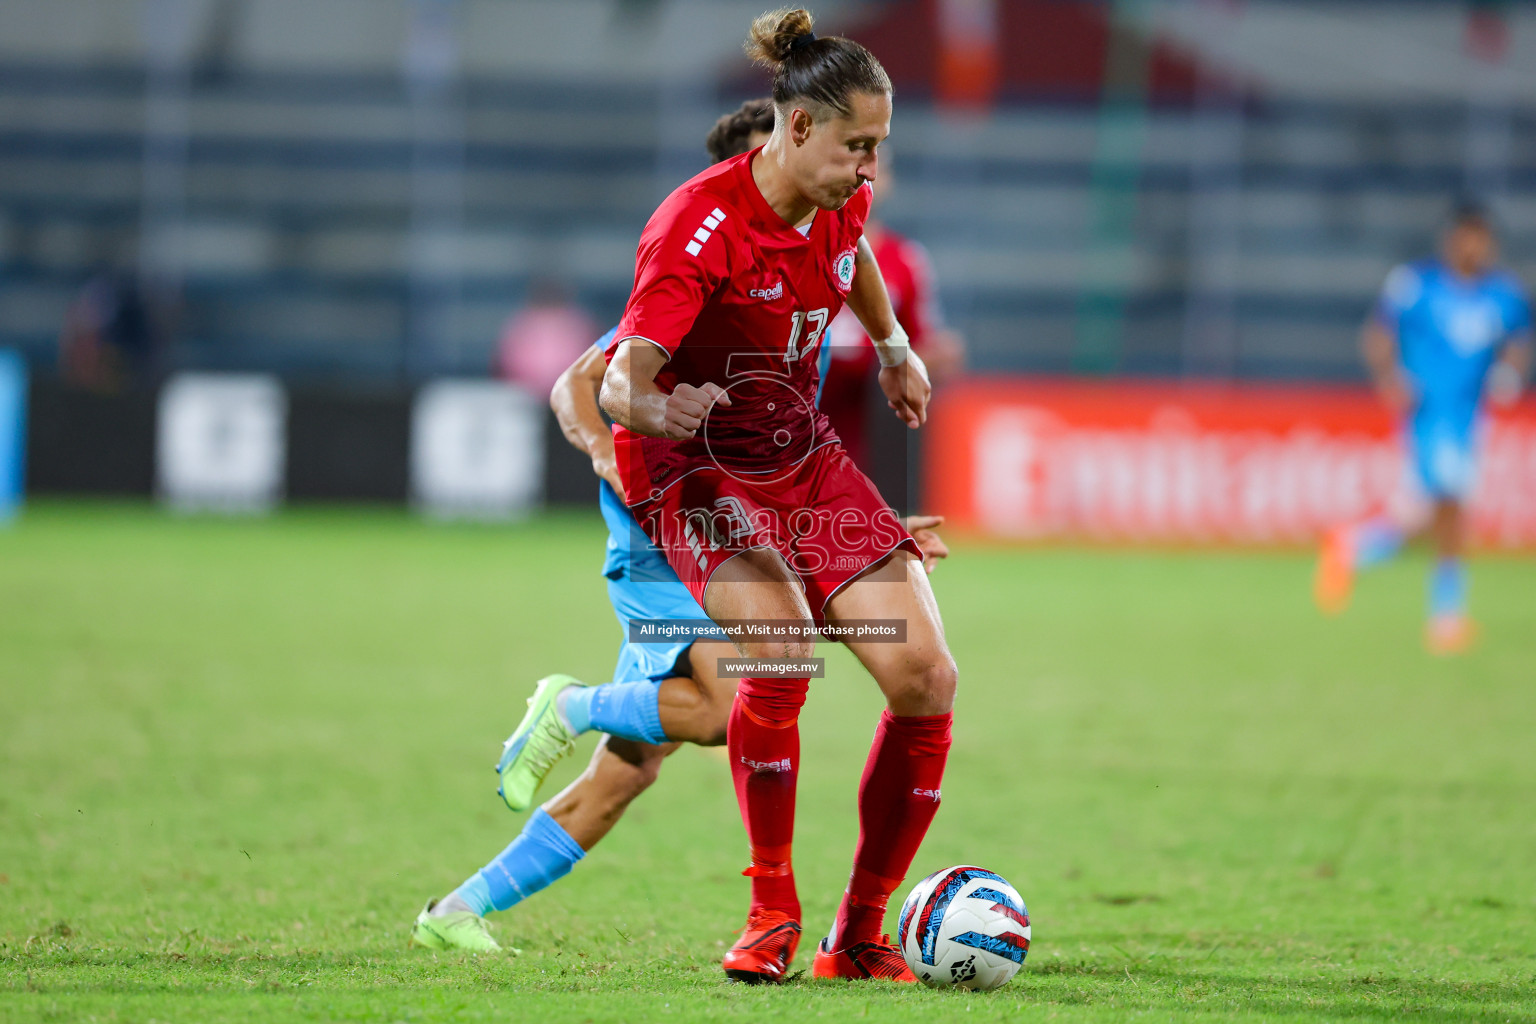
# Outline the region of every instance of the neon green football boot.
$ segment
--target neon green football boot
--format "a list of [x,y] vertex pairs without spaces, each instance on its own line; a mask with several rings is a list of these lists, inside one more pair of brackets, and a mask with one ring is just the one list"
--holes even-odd
[[[411,930],[411,937],[414,942],[429,949],[441,951],[460,949],[478,953],[494,953],[504,950],[491,936],[486,921],[471,910],[457,911],[435,916],[430,913],[437,901],[428,903],[418,916]],[[515,955],[521,951],[513,947],[510,952]]]
[[568,686],[585,686],[581,682],[567,675],[556,674],[541,679],[528,702],[528,711],[506,742],[496,769],[501,779],[498,792],[511,810],[521,812],[531,807],[535,794],[556,762],[573,749],[576,736],[557,707],[557,696]]

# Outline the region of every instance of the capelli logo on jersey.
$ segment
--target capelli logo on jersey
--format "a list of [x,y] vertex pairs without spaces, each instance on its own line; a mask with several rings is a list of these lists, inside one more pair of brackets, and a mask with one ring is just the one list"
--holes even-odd
[[845,292],[850,289],[855,275],[856,259],[856,252],[853,248],[840,253],[836,260],[834,268],[839,288]]
[[753,289],[749,290],[749,297],[770,301],[781,299],[785,291],[782,279],[771,288]]
[[915,788],[912,792],[913,795],[929,799],[936,803],[940,802],[941,798],[941,790],[937,788],[933,789]]
[[739,762],[755,772],[786,773],[792,771],[791,759],[786,757],[779,760],[763,762],[754,761],[742,756]]

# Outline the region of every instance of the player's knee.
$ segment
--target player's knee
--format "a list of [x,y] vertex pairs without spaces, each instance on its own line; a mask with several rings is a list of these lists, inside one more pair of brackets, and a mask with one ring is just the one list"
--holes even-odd
[[952,709],[958,682],[958,669],[952,657],[944,650],[932,656],[911,664],[899,682],[888,690],[888,699],[892,710],[898,714],[913,715],[942,714]]
[[958,683],[958,668],[952,657],[946,652],[941,652],[924,666],[921,677],[921,689],[926,698],[934,703],[942,704],[946,711],[953,705]]
[[617,798],[627,802],[651,786],[658,778],[662,763],[669,751],[669,747],[610,739],[607,746],[607,755],[597,767],[597,773],[607,789]]
[[[767,642],[744,642],[738,646],[743,657],[758,659],[777,659],[784,658],[807,659],[813,657],[815,648],[814,641],[776,640]],[[815,628],[808,622],[804,628],[808,631]]]
[[657,781],[664,757],[660,756],[647,758],[635,767],[633,781],[634,795],[638,795]]
[[627,762],[622,770],[613,777],[613,795],[625,804],[637,797],[657,781],[663,758],[658,756],[645,758],[636,762]]

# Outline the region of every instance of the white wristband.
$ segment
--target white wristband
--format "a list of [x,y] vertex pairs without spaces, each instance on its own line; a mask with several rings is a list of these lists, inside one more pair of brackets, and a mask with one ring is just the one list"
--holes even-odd
[[906,361],[909,351],[909,338],[903,327],[898,322],[891,335],[884,340],[873,342],[881,367],[888,368],[898,366]]

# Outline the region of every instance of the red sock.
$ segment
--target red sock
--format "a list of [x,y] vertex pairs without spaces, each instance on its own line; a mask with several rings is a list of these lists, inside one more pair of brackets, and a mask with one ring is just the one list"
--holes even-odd
[[785,679],[768,677],[742,679],[728,722],[727,743],[733,780],[751,848],[752,865],[743,873],[752,878],[752,912],[764,909],[782,911],[798,922],[801,913],[793,875],[791,855],[794,821],[796,785],[800,754],[798,715],[808,688],[807,678]]
[[862,778],[859,795],[860,833],[849,885],[839,908],[832,933],[833,949],[845,949],[858,942],[880,938],[888,899],[904,878],[938,808],[941,782],[951,739],[951,714],[897,718],[888,709],[882,715]]

